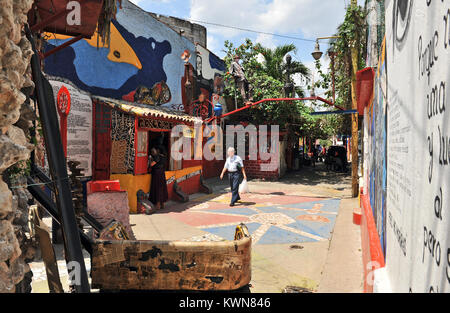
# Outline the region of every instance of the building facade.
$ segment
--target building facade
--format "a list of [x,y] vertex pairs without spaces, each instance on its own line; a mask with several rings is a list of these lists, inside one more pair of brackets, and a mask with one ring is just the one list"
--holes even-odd
[[[385,20],[385,34],[383,43],[375,53],[375,44],[369,44],[369,56],[379,55],[377,64],[371,64],[372,57],[368,58],[368,63],[376,69],[373,102],[365,109],[364,124],[364,190],[362,198],[363,210],[362,239],[365,258],[366,278],[365,291],[420,292],[450,292],[450,286],[450,203],[448,199],[450,193],[449,148],[450,128],[450,115],[447,107],[449,95],[448,87],[449,81],[450,43],[449,39],[450,7],[447,1],[386,1],[386,8],[375,20]],[[380,38],[370,31],[369,43],[379,42]]]
[[[71,105],[67,120],[67,129],[61,131],[67,136],[67,159],[80,162],[85,176],[95,181],[108,180],[119,180],[122,189],[128,192],[130,212],[137,213],[137,192],[149,193],[150,187],[150,174],[148,170],[148,157],[151,147],[163,145],[169,156],[173,139],[170,135],[173,127],[181,124],[193,129],[195,123],[202,124],[202,119],[211,117],[214,113],[213,106],[218,103],[225,103],[222,96],[223,86],[224,62],[199,43],[195,43],[129,1],[125,0],[111,24],[111,45],[102,45],[96,33],[91,39],[83,39],[45,58],[45,72],[51,80],[56,102],[59,103],[60,96],[66,93],[65,99],[70,99]],[[202,190],[200,179],[205,167],[205,177],[216,176],[215,167],[223,167],[223,161],[212,161],[202,160],[200,151],[200,159],[177,162],[170,158],[166,167],[170,199],[178,199],[176,190],[188,195]],[[46,33],[46,53],[72,39],[72,37]],[[206,36],[206,30],[199,30]]]

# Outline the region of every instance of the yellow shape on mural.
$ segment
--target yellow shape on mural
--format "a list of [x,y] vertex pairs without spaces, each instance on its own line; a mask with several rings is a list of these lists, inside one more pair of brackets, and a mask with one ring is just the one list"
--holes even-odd
[[[138,57],[132,47],[128,43],[122,36],[115,26],[111,22],[111,38],[109,50],[108,59],[113,62],[122,63],[127,63],[132,65],[139,69],[142,69],[142,65]],[[90,39],[84,39],[87,43],[93,47],[97,48],[97,38],[98,40],[98,48],[108,48],[107,46],[103,45],[100,38],[99,39],[97,31]],[[55,39],[64,40],[74,38],[69,36],[57,34],[49,33],[44,34],[50,39]]]

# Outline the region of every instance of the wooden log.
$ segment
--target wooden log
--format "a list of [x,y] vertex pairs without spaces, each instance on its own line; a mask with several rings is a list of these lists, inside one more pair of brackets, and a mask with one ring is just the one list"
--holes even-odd
[[123,290],[184,290],[188,291],[237,290],[249,284],[251,279],[251,238],[245,238],[236,241],[218,242],[175,242],[153,241],[96,241],[92,258],[92,288],[97,289],[118,291]]

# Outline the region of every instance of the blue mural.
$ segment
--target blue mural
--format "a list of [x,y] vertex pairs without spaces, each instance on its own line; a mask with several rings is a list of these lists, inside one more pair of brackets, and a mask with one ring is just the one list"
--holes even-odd
[[369,170],[369,188],[370,202],[384,255],[386,255],[386,202],[387,196],[386,189],[387,161],[386,157],[387,149],[386,124],[386,114],[387,110],[386,101],[386,60],[383,48],[379,63],[380,65],[375,81],[374,98],[369,117],[370,121],[369,128],[369,149],[370,153]]
[[211,53],[209,55],[209,60],[211,68],[216,69],[221,72],[226,72],[226,65],[224,61],[215,55]]
[[[45,59],[45,72],[50,75],[67,79],[80,88],[95,95],[118,99],[123,99],[153,105],[163,105],[168,106],[181,104],[181,78],[184,73],[184,63],[181,58],[184,50],[195,51],[194,44],[128,1],[124,0],[117,14],[116,19],[112,21],[111,46],[97,48],[97,42],[96,37],[90,40],[82,40],[50,56]],[[70,39],[60,36],[50,35],[45,48],[47,52]],[[195,59],[190,61],[192,66],[196,68]]]

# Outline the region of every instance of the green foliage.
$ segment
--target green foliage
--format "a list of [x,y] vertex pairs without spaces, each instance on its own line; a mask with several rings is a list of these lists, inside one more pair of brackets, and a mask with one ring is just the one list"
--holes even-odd
[[307,115],[308,118],[304,118],[304,123],[300,130],[301,135],[309,138],[316,139],[321,139],[326,140],[330,138],[335,135],[342,134],[349,134],[349,128],[350,124],[348,119],[349,115],[323,115],[315,116]]
[[8,180],[13,182],[17,180],[18,178],[25,177],[29,176],[31,172],[31,160],[27,159],[29,160],[20,161],[7,169]]
[[[265,48],[258,44],[254,45],[251,40],[246,39],[245,43],[236,48],[230,41],[225,41],[225,50],[226,56],[224,60],[229,68],[236,54],[240,56],[246,76],[253,88],[254,101],[265,99],[283,97],[283,90],[286,68],[283,60],[287,53],[295,51],[295,45],[286,45],[271,49]],[[347,134],[349,124],[346,116],[338,115],[312,116],[313,109],[306,106],[304,102],[296,101],[294,102],[266,102],[257,107],[243,112],[251,122],[261,124],[277,124],[284,128],[288,126],[292,130],[296,131],[302,136],[317,139],[327,139],[337,134]],[[233,99],[236,98],[241,101],[240,93],[236,89],[232,75],[228,72],[225,76],[225,95]],[[328,88],[331,83],[331,76],[323,73],[320,67],[320,62],[315,62],[322,79],[318,83],[317,87]],[[291,74],[300,73],[306,76],[310,75],[309,71],[301,62],[292,61]],[[295,90],[299,96],[303,96],[303,92],[300,88]],[[264,63],[257,60],[260,53],[264,58]]]
[[[353,69],[351,55],[351,49],[356,47],[358,54],[358,70],[365,68],[366,48],[366,20],[367,12],[362,6],[349,6],[343,23],[339,25],[335,36],[339,36],[331,44],[328,53],[332,52],[336,53],[335,62],[335,77],[336,99],[336,105],[345,108],[351,108],[352,102],[351,92],[352,74]],[[331,98],[331,88],[332,81],[331,74],[332,70],[331,65],[328,73],[324,73],[321,68],[321,64],[317,60],[316,65],[321,79],[315,83],[315,87],[321,88],[329,90],[327,96]]]
[[[272,50],[264,47],[260,44],[254,45],[250,39],[246,39],[244,44],[236,47],[229,41],[224,42],[226,56],[224,59],[228,68],[230,68],[234,55],[239,55],[248,80],[253,88],[253,97],[255,102],[263,99],[278,98],[283,98],[284,77],[286,68],[284,61],[285,55],[296,50],[295,45],[284,45]],[[302,102],[289,103],[285,102],[266,102],[248,112],[253,122],[261,124],[273,123],[284,127],[287,123],[291,123],[305,114],[309,113]],[[225,95],[233,99],[237,98],[239,103],[243,101],[235,85],[234,79],[230,73],[225,74]],[[306,76],[309,76],[309,71],[301,62],[293,61],[291,68],[291,74],[300,73]],[[259,54],[264,57],[264,62],[261,63],[258,59]],[[303,94],[302,88],[296,88],[297,92]]]
[[[328,54],[335,52],[335,63],[334,67],[336,96],[336,105],[340,107],[350,109],[352,106],[352,97],[351,93],[352,75],[353,69],[351,55],[351,49],[356,46],[358,53],[358,66],[357,71],[365,67],[366,47],[366,18],[367,14],[364,8],[360,6],[349,6],[343,23],[339,26],[335,35],[339,37],[332,42],[328,51]],[[309,127],[306,132],[312,138],[326,139],[335,134],[350,134],[351,120],[350,115],[327,115],[311,119]],[[327,90],[326,97],[332,99],[332,66],[331,61],[328,73],[326,73],[322,70],[320,61],[316,61],[315,65],[319,75],[319,79],[315,82],[314,87]],[[311,85],[308,89],[312,89]]]
[[[286,80],[284,76],[287,69],[286,63],[283,61],[286,55],[297,50],[295,45],[291,44],[284,45],[277,47],[274,49],[265,48],[260,44],[256,44],[255,50],[260,53],[264,57],[263,68],[264,72],[276,79],[280,81]],[[291,74],[295,74],[299,73],[305,76],[309,76],[310,74],[309,69],[302,63],[298,61],[293,60],[291,64],[289,69]]]
[[330,139],[326,139],[326,140],[321,139],[319,142],[321,146],[325,147],[329,147],[332,146],[332,141]]

